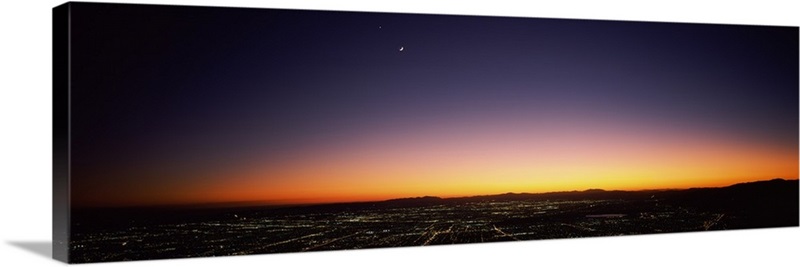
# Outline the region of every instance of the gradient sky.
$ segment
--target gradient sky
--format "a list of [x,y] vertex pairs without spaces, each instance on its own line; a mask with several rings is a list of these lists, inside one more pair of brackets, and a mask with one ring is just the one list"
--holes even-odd
[[89,4],[72,5],[71,177],[72,201],[75,206],[145,205],[253,201],[278,204],[375,200],[430,195],[446,197],[514,192],[542,192],[567,190],[677,188],[715,186],[780,177],[796,179],[798,175],[798,28],[776,27],[396,14]]

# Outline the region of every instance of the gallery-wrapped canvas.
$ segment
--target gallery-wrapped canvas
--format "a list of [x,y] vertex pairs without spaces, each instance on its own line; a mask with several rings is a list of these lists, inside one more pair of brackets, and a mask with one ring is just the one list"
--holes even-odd
[[77,263],[532,240],[798,226],[798,27],[639,22],[385,13],[87,3],[67,3],[53,9],[53,256],[58,260]]

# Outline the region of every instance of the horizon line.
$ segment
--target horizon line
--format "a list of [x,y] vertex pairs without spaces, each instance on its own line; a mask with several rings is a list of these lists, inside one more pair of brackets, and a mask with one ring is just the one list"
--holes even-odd
[[630,190],[594,188],[557,191],[537,192],[506,192],[490,194],[481,194],[443,197],[434,195],[422,195],[402,197],[357,201],[301,202],[284,202],[280,200],[253,200],[214,202],[185,203],[163,204],[141,204],[106,206],[98,206],[92,205],[82,206],[78,205],[76,206],[70,205],[70,209],[107,209],[116,208],[125,209],[148,208],[196,208],[200,209],[207,208],[224,208],[267,207],[308,206],[339,204],[350,204],[361,203],[382,202],[396,200],[428,198],[451,199],[494,196],[511,194],[515,194],[519,195],[524,194],[537,195],[559,193],[571,193],[592,191],[619,192],[667,191],[677,190],[705,189],[730,187],[735,185],[774,181],[800,181],[798,178],[790,178],[776,177],[776,178],[737,183],[721,186],[717,186],[674,188],[657,188]]

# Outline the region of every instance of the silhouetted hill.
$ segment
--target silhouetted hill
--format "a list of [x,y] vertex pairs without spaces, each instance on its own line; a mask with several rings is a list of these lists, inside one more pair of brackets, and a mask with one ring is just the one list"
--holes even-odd
[[467,197],[451,198],[446,200],[467,201],[509,201],[532,200],[581,200],[604,199],[621,199],[642,198],[649,197],[654,191],[650,190],[646,191],[618,191],[620,190],[609,191],[598,189],[589,189],[591,190],[579,191],[567,191],[559,192],[537,193],[508,193],[496,195],[471,196]]
[[[721,188],[696,188],[663,192],[660,196],[667,203],[683,207],[691,207],[699,209],[708,210],[734,215],[741,214],[747,214],[749,219],[748,225],[757,225],[761,227],[769,227],[783,225],[798,225],[798,218],[800,214],[800,196],[798,188],[798,180],[772,179],[774,180],[743,183]],[[736,228],[744,228],[744,226],[734,226]]]
[[[768,204],[773,203],[778,206],[788,206],[777,203],[781,201],[792,202],[797,206],[798,194],[798,180],[773,179],[773,180],[750,182],[731,185],[726,187],[706,188],[674,189],[662,189],[631,191],[592,189],[581,191],[568,191],[541,193],[505,193],[501,194],[446,198],[430,196],[402,198],[370,202],[322,204],[303,207],[307,209],[318,209],[383,208],[414,207],[480,201],[502,201],[545,200],[553,201],[566,200],[615,200],[635,200],[656,198],[669,201],[676,204],[690,204],[705,207],[721,207],[733,205],[747,206]],[[735,209],[739,207],[729,207]],[[289,207],[293,209],[298,207]]]
[[400,207],[432,205],[436,205],[446,203],[446,201],[439,197],[427,196],[423,197],[405,198],[386,200],[375,204],[386,207]]
[[706,204],[723,203],[730,201],[744,202],[749,201],[762,201],[781,196],[797,197],[798,185],[798,180],[773,179],[773,180],[742,183],[725,187],[707,188],[673,189],[662,189],[631,191],[615,190],[592,189],[581,191],[568,191],[541,193],[508,193],[493,195],[486,195],[450,198],[443,198],[427,196],[423,197],[394,199],[382,202],[387,203],[396,203],[419,204],[442,203],[457,201],[507,201],[530,200],[581,200],[604,199],[630,199],[659,197],[664,198],[675,198],[675,200],[684,200],[710,198]]

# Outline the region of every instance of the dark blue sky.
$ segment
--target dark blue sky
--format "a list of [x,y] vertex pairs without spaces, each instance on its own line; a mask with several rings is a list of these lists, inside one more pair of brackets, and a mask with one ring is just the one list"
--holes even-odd
[[196,182],[188,173],[230,168],[276,158],[294,151],[357,142],[377,133],[459,121],[480,129],[482,121],[502,120],[515,121],[610,121],[724,135],[731,138],[796,151],[798,130],[798,30],[794,27],[779,27],[514,18],[218,8],[192,8],[77,4],[72,11],[72,131],[74,171],[73,188],[81,192],[119,188],[129,173],[160,173],[159,178],[138,177],[141,184],[154,187],[169,179],[176,183]]

